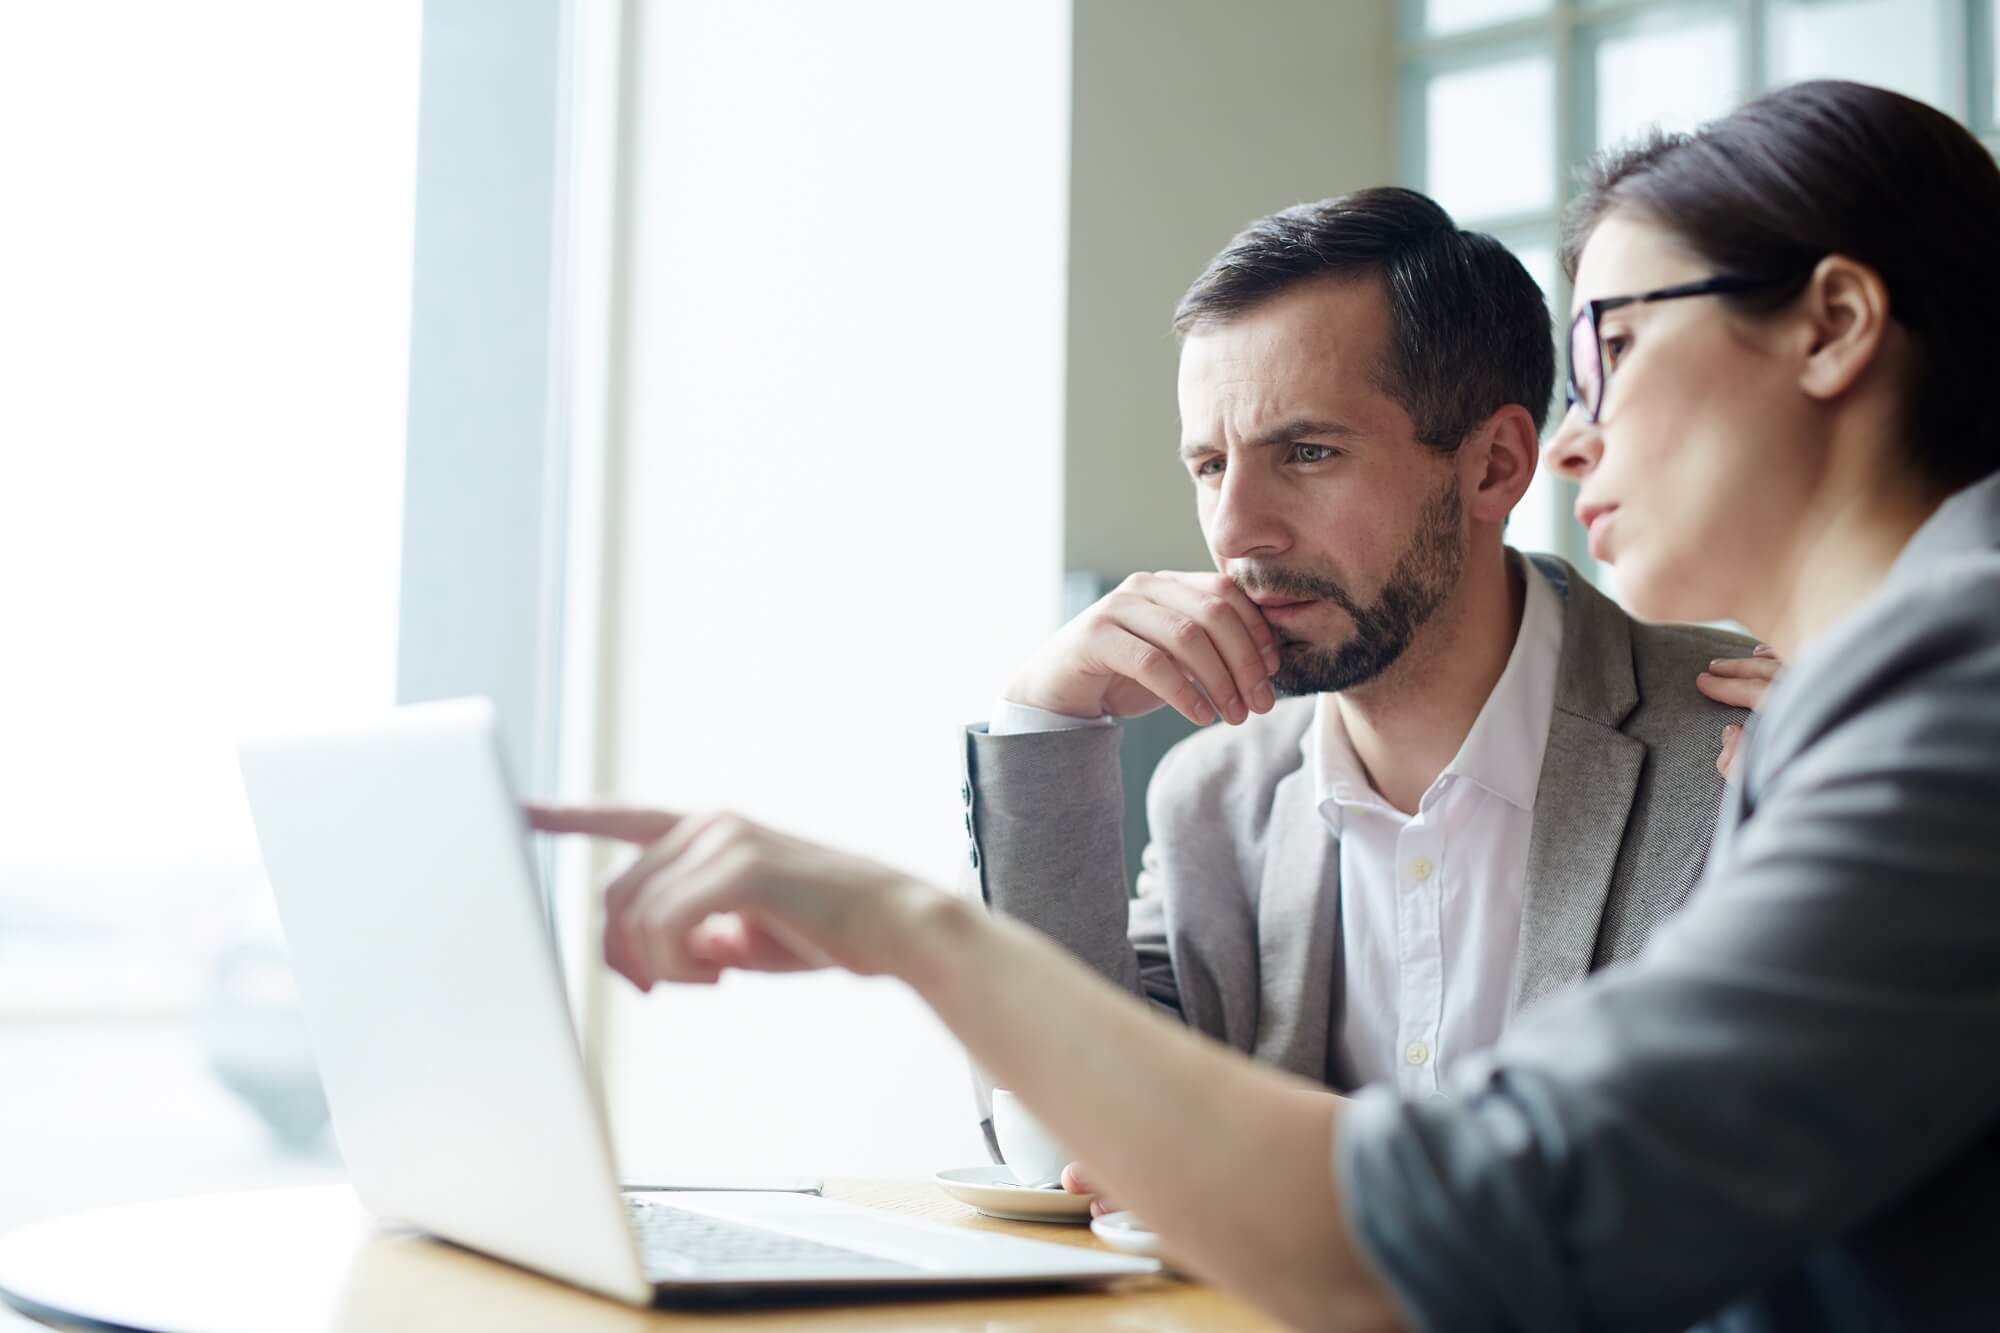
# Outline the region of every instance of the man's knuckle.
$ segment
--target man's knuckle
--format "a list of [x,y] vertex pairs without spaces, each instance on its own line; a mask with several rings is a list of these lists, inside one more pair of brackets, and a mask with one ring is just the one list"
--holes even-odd
[[630,909],[627,914],[628,927],[635,929],[637,933],[650,934],[660,928],[665,923],[672,911],[672,906],[665,894],[649,894]]

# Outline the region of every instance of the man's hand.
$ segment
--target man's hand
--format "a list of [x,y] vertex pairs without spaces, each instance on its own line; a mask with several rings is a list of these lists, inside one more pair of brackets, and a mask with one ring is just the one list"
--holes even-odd
[[[1697,676],[1697,689],[1706,696],[1725,705],[1753,709],[1760,708],[1767,690],[1784,664],[1769,647],[1759,644],[1749,658],[1712,660],[1707,671]],[[1723,729],[1721,748],[1716,761],[1717,770],[1728,780],[1735,780],[1743,729],[1740,725],[1732,724]]]
[[643,991],[660,981],[713,983],[725,968],[788,973],[837,965],[864,975],[896,971],[913,923],[927,910],[952,901],[947,895],[873,862],[778,833],[731,814],[680,815],[653,810],[540,806],[525,806],[531,827],[544,832],[582,834],[628,842],[644,848],[638,859],[606,887],[603,947],[607,964]]
[[1219,716],[1235,725],[1272,708],[1275,698],[1268,680],[1281,663],[1276,637],[1254,602],[1224,574],[1162,572],[1134,574],[1058,631],[1019,672],[1004,694],[1012,702],[1078,717],[1135,717],[1168,704],[1199,726]]

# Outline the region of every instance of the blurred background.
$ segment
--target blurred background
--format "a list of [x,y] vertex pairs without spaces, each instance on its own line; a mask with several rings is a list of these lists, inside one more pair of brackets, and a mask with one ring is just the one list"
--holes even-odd
[[[734,808],[950,883],[965,873],[956,728],[983,716],[1014,665],[1077,604],[1130,571],[1206,562],[1175,448],[1173,301],[1244,221],[1282,206],[1387,181],[1416,186],[1511,245],[1562,310],[1555,230],[1574,167],[1594,150],[1653,124],[1686,128],[1778,83],[1827,74],[1877,82],[1937,104],[1996,145],[1994,0],[849,0],[357,0],[337,6],[251,0],[0,6],[0,624],[0,1225],[117,1200],[340,1177],[232,753],[237,735],[318,715],[477,691],[499,701],[517,785],[542,794]],[[542,855],[576,1018],[631,1174],[730,1169],[909,1176],[983,1159],[957,1049],[899,985],[837,977],[747,979],[638,997],[594,966],[591,888],[613,865],[577,848]],[[1538,482],[1514,520],[1514,542],[1584,561],[1560,486]],[[1132,788],[1176,730],[1160,722],[1127,734]]]

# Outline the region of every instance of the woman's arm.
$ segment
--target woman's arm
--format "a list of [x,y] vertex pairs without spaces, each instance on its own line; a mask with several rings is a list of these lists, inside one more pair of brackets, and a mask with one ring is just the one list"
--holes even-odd
[[1336,1192],[1332,1153],[1340,1102],[1323,1089],[1270,1069],[1162,1017],[1099,978],[1042,935],[870,862],[775,833],[733,816],[679,817],[657,812],[530,809],[537,828],[626,838],[647,850],[607,891],[606,957],[634,984],[713,980],[727,967],[782,971],[829,965],[903,978],[939,1015],[977,1062],[1025,1100],[1058,1139],[1082,1156],[1106,1191],[1141,1213],[1183,1263],[1292,1325],[1349,1329],[1398,1328],[1398,1312],[1353,1243]]
[[1337,1199],[1331,1156],[1341,1102],[1324,1089],[1263,1066],[1135,1003],[1074,963],[1046,938],[1013,923],[984,916],[954,899],[926,903],[912,932],[919,964],[905,977],[983,1066],[1024,1099],[1060,1140],[1078,1153],[1106,1192],[1138,1212],[1191,1267],[1295,1326],[1369,1329],[1401,1326],[1387,1293],[1357,1252]]

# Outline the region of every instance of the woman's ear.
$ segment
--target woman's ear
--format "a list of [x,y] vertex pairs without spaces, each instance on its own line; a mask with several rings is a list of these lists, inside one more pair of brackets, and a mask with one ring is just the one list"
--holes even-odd
[[1831,255],[1819,261],[1801,296],[1810,338],[1799,386],[1811,397],[1827,401],[1845,394],[1880,355],[1890,319],[1888,288],[1873,268],[1842,256]]
[[1540,448],[1538,434],[1529,413],[1520,405],[1508,405],[1494,414],[1474,432],[1469,441],[1476,446],[1467,459],[1467,473],[1460,476],[1469,516],[1475,521],[1498,524],[1504,521],[1525,493],[1533,479]]

